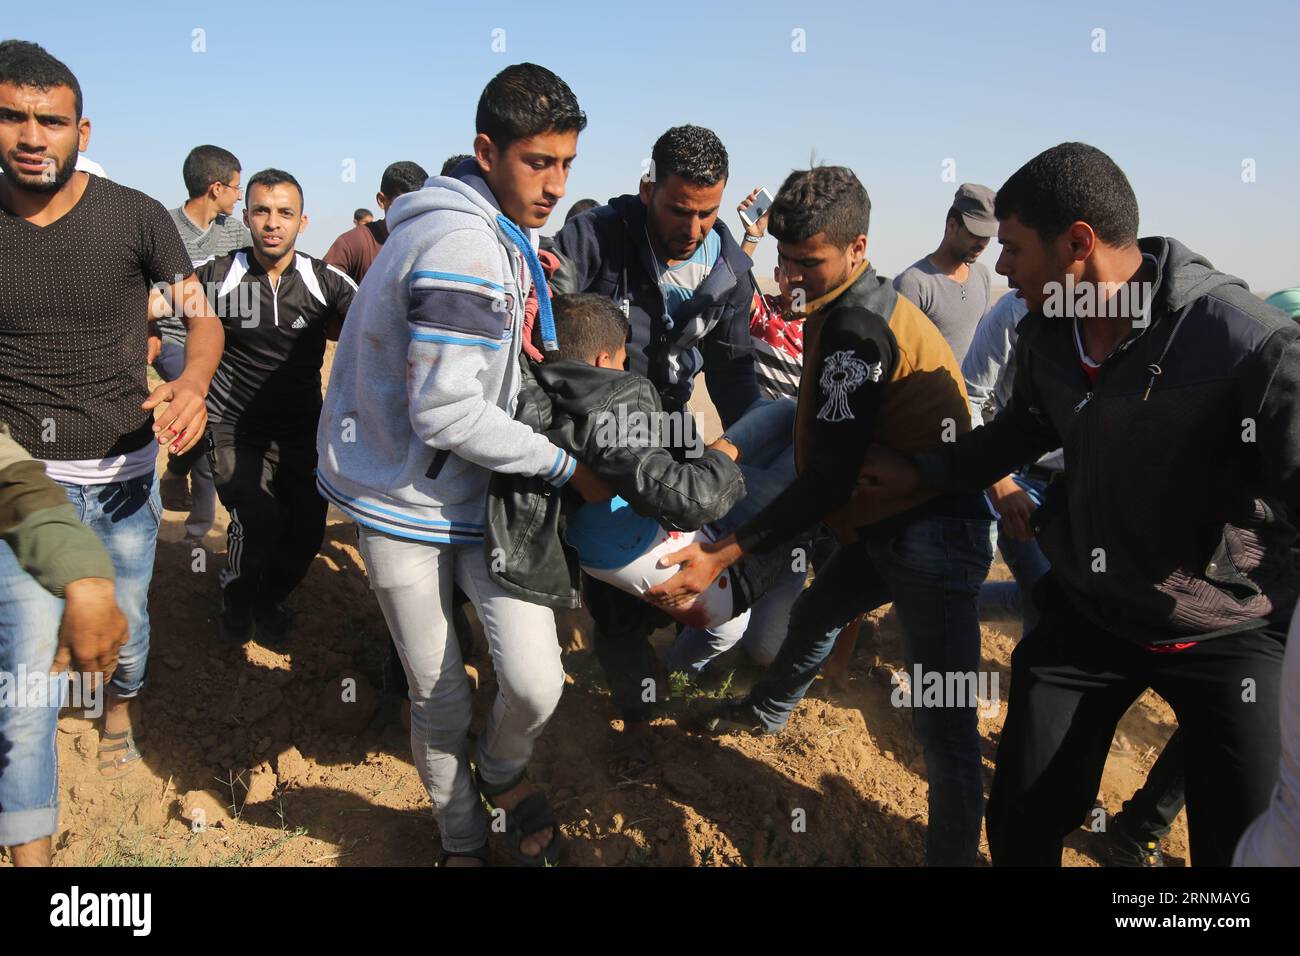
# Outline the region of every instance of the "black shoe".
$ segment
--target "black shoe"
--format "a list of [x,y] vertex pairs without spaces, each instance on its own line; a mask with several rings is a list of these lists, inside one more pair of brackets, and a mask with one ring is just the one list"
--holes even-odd
[[193,501],[190,489],[188,476],[175,473],[167,470],[159,480],[160,497],[165,510],[175,511],[187,513],[192,507]]
[[710,735],[716,736],[737,733],[749,733],[756,736],[761,736],[776,733],[765,729],[746,698],[734,697],[719,701],[703,698],[694,699],[688,707],[690,722],[694,728]]
[[256,632],[255,620],[251,614],[243,614],[233,613],[228,609],[224,609],[219,617],[219,628],[222,639],[231,644],[241,645],[253,639]]
[[259,642],[268,647],[274,648],[284,645],[290,638],[296,614],[283,605],[277,605],[257,616],[257,634]]
[[1113,817],[1106,830],[1093,834],[1093,848],[1104,866],[1124,868],[1159,868],[1165,865],[1159,839],[1147,837],[1135,840]]

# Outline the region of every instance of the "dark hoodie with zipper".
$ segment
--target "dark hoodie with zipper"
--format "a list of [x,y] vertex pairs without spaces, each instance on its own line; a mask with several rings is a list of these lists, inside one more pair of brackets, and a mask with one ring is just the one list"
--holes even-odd
[[729,427],[760,397],[749,333],[750,312],[754,290],[749,273],[753,265],[719,218],[713,227],[721,242],[716,264],[668,327],[654,256],[647,241],[646,208],[637,194],[612,198],[608,204],[573,218],[553,238],[553,249],[563,260],[551,283],[554,293],[588,292],[610,297],[624,312],[630,322],[629,368],[651,380],[665,409],[677,412],[685,407],[691,395],[695,375],[703,370],[708,391],[725,427]]
[[1019,326],[1013,395],[997,419],[937,451],[915,456],[925,488],[979,489],[1047,451],[1063,446],[1066,480],[1052,484],[1033,521],[1040,546],[1074,611],[1100,629],[1142,645],[1166,647],[1256,628],[1267,622],[1284,630],[1300,591],[1300,573],[1292,553],[1300,494],[1300,327],[1253,295],[1242,281],[1223,273],[1172,238],[1139,239],[1139,248],[1157,263],[1149,325],[1130,336],[1101,366],[1094,385],[1081,367],[1072,320],[1030,313]]
[[[640,515],[655,518],[666,530],[695,530],[725,515],[746,493],[740,467],[718,450],[705,449],[699,457],[684,460],[684,450],[653,441],[665,432],[621,435],[611,442],[608,423],[650,421],[663,410],[657,391],[645,377],[621,370],[598,368],[577,360],[554,360],[538,365],[523,360],[524,372],[515,416],[587,465]],[[576,551],[564,540],[565,499],[560,490],[538,479],[496,473],[488,486],[486,543],[490,576],[507,591],[532,602],[554,607],[579,606],[580,574]],[[752,599],[749,581],[734,578],[741,600]],[[767,576],[753,579],[755,588],[767,584]],[[572,508],[582,503],[573,497],[566,503]]]

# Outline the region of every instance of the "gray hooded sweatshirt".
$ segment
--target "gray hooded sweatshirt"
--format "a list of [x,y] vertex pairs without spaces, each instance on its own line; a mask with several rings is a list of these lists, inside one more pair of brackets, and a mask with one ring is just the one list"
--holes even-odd
[[[362,525],[404,538],[435,543],[482,543],[487,485],[491,472],[538,476],[559,487],[569,480],[577,463],[571,456],[513,417],[520,378],[519,357],[525,301],[532,283],[526,255],[535,256],[536,236],[525,237],[503,217],[485,181],[462,165],[452,177],[431,177],[420,190],[400,196],[387,211],[390,235],[359,288],[340,338],[318,428],[318,486],[327,500]],[[532,242],[527,255],[516,242]]]

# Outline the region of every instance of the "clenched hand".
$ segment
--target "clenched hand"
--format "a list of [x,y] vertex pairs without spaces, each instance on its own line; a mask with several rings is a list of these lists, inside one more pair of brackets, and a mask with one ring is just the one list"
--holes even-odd
[[127,620],[115,603],[113,581],[101,578],[82,578],[69,583],[65,590],[65,606],[59,632],[59,644],[52,670],[56,673],[73,666],[80,673],[102,673],[106,682],[115,670],[119,650],[128,640]]

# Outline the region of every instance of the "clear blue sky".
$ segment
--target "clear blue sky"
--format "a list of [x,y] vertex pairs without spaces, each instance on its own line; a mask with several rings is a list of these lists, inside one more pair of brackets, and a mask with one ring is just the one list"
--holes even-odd
[[[1300,92],[1296,52],[1300,5],[1292,2],[1025,2],[870,4],[857,0],[692,4],[345,2],[231,4],[73,0],[57,4],[7,4],[0,35],[40,41],[79,75],[93,129],[89,153],[114,178],[174,206],[185,198],[179,168],[190,147],[210,141],[236,152],[247,174],[266,166],[286,167],[303,182],[311,222],[300,247],[318,255],[350,222],[354,207],[370,206],[385,164],[411,158],[435,173],[446,156],[470,149],[476,100],[486,80],[510,63],[529,60],[549,66],[569,82],[590,118],[560,213],[579,197],[605,199],[634,189],[653,140],[668,126],[689,122],[714,128],[730,151],[732,174],[724,205],[727,224],[736,229],[735,205],[756,184],[775,191],[785,174],[816,159],[854,168],[874,200],[869,256],[888,275],[936,247],[953,190],[963,180],[998,186],[1035,152],[1066,139],[1082,139],[1107,151],[1127,171],[1140,201],[1142,233],[1174,235],[1262,292],[1300,283],[1294,236],[1300,223]],[[758,273],[770,275],[775,249],[769,238],[758,256]],[[942,180],[944,160],[954,160],[957,183]],[[1245,159],[1255,160],[1255,182],[1241,181]],[[340,178],[346,159],[356,162],[356,182]],[[1095,28],[1105,29],[1105,52],[1093,52]],[[195,29],[203,29],[206,53],[193,52]],[[806,52],[793,51],[795,30],[803,30]],[[504,30],[504,53],[493,50],[496,29]],[[982,259],[992,269],[996,243]]]

